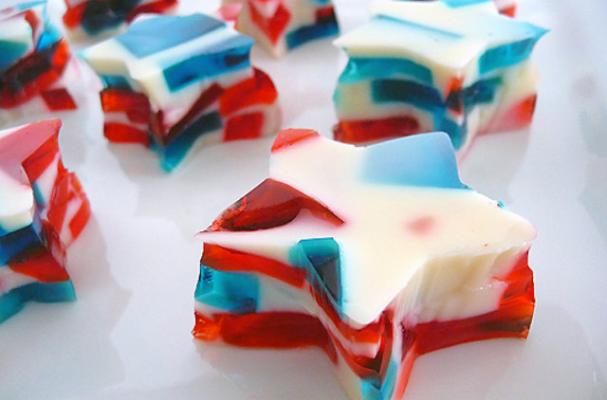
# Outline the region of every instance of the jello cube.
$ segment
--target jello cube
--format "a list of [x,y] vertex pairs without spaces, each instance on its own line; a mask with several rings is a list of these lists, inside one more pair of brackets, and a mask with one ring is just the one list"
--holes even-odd
[[80,234],[88,221],[90,213],[89,203],[77,177],[63,166],[58,146],[58,135],[61,124],[58,120],[49,120],[0,131],[0,208],[0,323],[21,310],[27,301],[46,302],[59,302],[75,300],[75,295],[73,287],[65,267],[65,251]]
[[123,29],[138,16],[142,14],[157,14],[170,13],[177,8],[178,0],[123,0],[119,1],[113,0],[65,0],[66,10],[63,16],[63,21],[71,38],[76,39],[92,38],[114,34]]
[[[311,41],[337,35],[339,30],[332,0],[223,0],[223,14],[229,16],[238,15],[236,25],[238,30],[253,37],[258,43],[273,55],[278,57],[293,49]],[[240,13],[233,12],[235,5],[240,5]]]
[[200,236],[204,243],[197,287],[194,336],[201,340],[255,348],[293,348],[315,345],[323,349],[335,367],[337,377],[352,400],[402,399],[415,358],[426,353],[460,343],[495,338],[527,338],[534,310],[533,276],[527,258],[536,231],[526,220],[505,209],[502,203],[478,194],[460,181],[454,150],[448,136],[443,133],[423,134],[362,147],[331,141],[311,130],[287,130],[278,135],[272,150],[269,177],[224,212]]
[[65,87],[64,74],[71,57],[68,45],[48,19],[46,13],[46,1],[19,1],[12,7],[0,9],[0,124],[37,112],[68,110],[76,109],[76,103]]
[[105,86],[101,93],[101,103],[105,116],[104,133],[109,141],[144,143],[159,153],[162,166],[167,172],[176,167],[196,143],[229,141],[239,139],[250,139],[276,133],[280,124],[280,117],[275,86],[269,76],[251,65],[249,55],[253,42],[249,37],[240,34],[221,21],[200,13],[187,16],[156,16],[134,22],[125,33],[89,48],[82,54],[100,76]]
[[486,2],[464,6],[451,6],[441,1],[420,2],[402,1],[383,1],[372,7],[373,18],[370,22],[338,39],[337,45],[345,49],[349,57],[349,61],[339,80],[334,99],[339,121],[334,131],[336,140],[352,143],[365,143],[435,130],[443,131],[449,134],[456,149],[462,153],[479,133],[515,130],[527,127],[531,123],[536,103],[536,73],[529,60],[536,43],[546,31],[534,25],[500,15],[492,3]]

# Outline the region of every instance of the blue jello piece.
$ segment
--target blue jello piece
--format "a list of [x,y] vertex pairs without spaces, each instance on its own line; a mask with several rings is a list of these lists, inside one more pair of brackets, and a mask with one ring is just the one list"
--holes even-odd
[[167,84],[172,91],[178,90],[192,83],[200,80],[240,69],[246,68],[250,66],[249,53],[253,43],[251,39],[245,36],[237,36],[217,44],[210,46],[204,50],[204,53],[199,54],[166,68],[163,72],[164,77]]
[[440,132],[435,133],[423,134],[387,141],[367,147],[361,174],[364,181],[376,184],[398,185],[452,189],[464,189],[468,188],[460,180],[453,146],[447,134]]
[[290,263],[306,269],[317,278],[338,305],[341,304],[342,298],[340,261],[340,251],[338,243],[332,238],[319,238],[313,239],[302,240],[289,251],[289,259]]
[[445,106],[440,93],[435,88],[418,83],[410,80],[388,79],[381,79],[371,82],[371,94],[374,101],[378,103],[391,103],[396,102],[410,104],[428,111],[432,111]]
[[509,67],[520,63],[529,58],[534,47],[538,40],[548,31],[529,25],[530,29],[535,29],[534,37],[513,43],[510,43],[487,50],[481,56],[478,63],[480,73],[484,74],[497,69]]
[[24,306],[26,302],[32,301],[44,303],[48,303],[72,301],[76,299],[74,288],[71,281],[65,281],[56,283],[40,283],[36,282],[15,288],[0,296],[0,324],[21,310]]
[[0,40],[0,72],[10,67],[24,55],[27,53],[27,47],[25,44],[16,42]]
[[380,58],[372,58],[352,57],[349,61],[344,71],[338,80],[343,83],[347,83],[373,79],[388,78],[397,75],[403,75],[414,78],[418,82],[428,85],[433,85],[433,79],[432,71],[427,67],[407,59],[382,57]]
[[259,281],[257,276],[245,273],[220,271],[213,269],[201,264],[200,270],[200,274],[195,293],[196,300],[209,306],[234,314],[243,314],[255,312],[257,311],[260,293]]
[[392,398],[396,383],[397,378],[396,374],[398,369],[398,365],[394,360],[390,360],[387,370],[380,386],[377,379],[369,378],[363,379],[361,382],[361,388],[362,398],[366,400],[388,400]]
[[127,79],[122,76],[118,75],[100,75],[100,78],[104,84],[105,88],[128,89],[132,89],[130,84]]
[[130,26],[127,32],[116,37],[116,38],[130,53],[139,58],[143,58],[148,56],[171,48],[175,46],[202,36],[225,26],[225,23],[209,16],[201,14],[194,14],[187,16],[168,16],[156,17],[136,22]]
[[34,223],[13,232],[0,235],[0,268],[1,268],[11,261],[23,254],[30,248],[41,246],[43,242],[41,229],[40,228],[39,223],[34,222]]
[[177,136],[171,141],[163,147],[153,144],[154,148],[157,150],[161,157],[161,164],[163,169],[168,172],[172,171],[185,157],[197,139],[204,134],[222,129],[222,120],[219,112],[211,112],[200,117],[188,126]]
[[301,27],[286,34],[287,49],[292,49],[296,48],[306,43],[314,40],[336,35],[339,31],[338,25],[335,19],[324,21],[320,21],[315,24]]

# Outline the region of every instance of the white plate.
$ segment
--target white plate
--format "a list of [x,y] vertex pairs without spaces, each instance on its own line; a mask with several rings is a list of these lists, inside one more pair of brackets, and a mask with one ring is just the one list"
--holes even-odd
[[[99,106],[95,94],[89,91],[89,105],[77,113],[67,114],[61,140],[66,163],[80,175],[91,201],[95,219],[70,251],[69,266],[80,299],[72,304],[49,305],[29,304],[24,311],[0,326],[0,399],[54,399],[229,400],[256,399],[346,399],[331,373],[331,365],[319,350],[275,351],[250,351],[196,344],[190,334],[193,323],[193,295],[201,247],[193,236],[227,206],[265,177],[271,140],[235,143],[205,148],[172,176],[161,172],[154,154],[136,146],[109,145],[101,138]],[[465,181],[486,194],[506,200],[510,208],[532,220],[540,232],[531,254],[536,280],[537,309],[529,341],[497,340],[458,346],[419,358],[414,369],[406,397],[411,400],[447,399],[607,399],[607,86],[603,77],[607,72],[607,54],[605,50],[607,3],[602,0],[527,0],[521,7],[520,17],[553,29],[540,43],[534,56],[541,78],[538,111],[531,131],[480,138],[462,167]],[[327,135],[335,119],[330,94],[346,58],[326,40],[299,49],[281,61],[275,61],[254,50],[254,61],[273,75],[282,97],[286,126],[315,128]],[[337,0],[344,32],[368,19],[364,0]],[[191,0],[186,8],[214,9],[216,1]]]

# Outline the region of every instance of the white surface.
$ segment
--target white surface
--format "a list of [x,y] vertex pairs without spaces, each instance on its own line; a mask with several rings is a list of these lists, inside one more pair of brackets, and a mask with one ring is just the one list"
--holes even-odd
[[[78,172],[91,199],[95,219],[71,250],[69,267],[77,287],[79,302],[65,305],[30,305],[20,314],[0,326],[0,400],[38,399],[59,400],[84,399],[152,400],[171,399],[239,400],[244,399],[345,400],[325,356],[317,350],[279,352],[240,350],[195,344],[189,333],[193,323],[193,295],[201,246],[192,235],[205,226],[225,207],[265,177],[271,139],[204,148],[173,176],[161,172],[155,155],[135,146],[108,146],[100,136],[100,117],[92,91],[91,106],[69,116],[61,140],[67,164]],[[520,16],[553,29],[538,45],[535,59],[540,71],[540,95],[537,115],[530,133],[504,134],[480,138],[463,165],[464,180],[483,193],[506,201],[511,209],[533,221],[540,233],[530,256],[536,275],[537,312],[528,342],[501,340],[458,346],[420,358],[415,366],[407,394],[408,400],[453,399],[553,399],[607,399],[607,79],[607,54],[605,48],[607,4],[603,1],[525,0]],[[327,134],[334,118],[329,95],[346,58],[326,41],[305,47],[278,62],[254,51],[257,63],[273,74],[282,96],[286,126],[316,128]],[[350,29],[368,18],[363,0],[337,0],[344,31]]]

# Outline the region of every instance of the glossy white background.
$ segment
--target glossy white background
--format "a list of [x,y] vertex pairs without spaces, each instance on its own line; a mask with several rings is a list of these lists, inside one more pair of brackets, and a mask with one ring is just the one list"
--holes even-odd
[[[191,339],[193,297],[201,245],[193,236],[222,210],[265,177],[271,140],[235,143],[202,149],[172,176],[161,173],[154,155],[139,147],[109,145],[101,138],[99,105],[90,78],[79,80],[88,97],[81,111],[66,114],[61,143],[66,163],[79,174],[89,195],[95,216],[81,239],[71,249],[68,264],[80,298],[77,303],[54,305],[29,304],[23,312],[0,326],[0,400],[37,399],[60,400],[82,399],[157,400],[165,399],[252,400],[298,399],[302,400],[345,399],[322,352],[314,349],[280,352],[242,350],[197,344]],[[419,358],[406,397],[411,400],[450,399],[553,399],[607,399],[607,100],[606,1],[523,0],[520,17],[550,28],[552,32],[541,41],[534,58],[540,70],[540,96],[535,121],[530,131],[480,138],[463,165],[464,180],[481,192],[506,201],[510,208],[532,220],[540,233],[530,257],[536,276],[537,309],[529,341],[501,340],[459,346]],[[315,128],[327,135],[335,120],[330,94],[346,58],[326,40],[304,47],[278,62],[255,50],[253,60],[273,75],[281,94],[285,126]],[[368,19],[365,0],[336,1],[344,32]],[[215,9],[216,1],[198,0],[189,2],[184,9]]]

